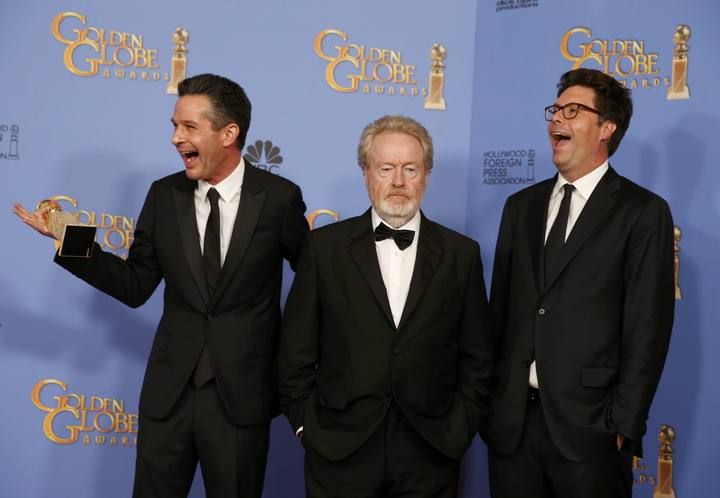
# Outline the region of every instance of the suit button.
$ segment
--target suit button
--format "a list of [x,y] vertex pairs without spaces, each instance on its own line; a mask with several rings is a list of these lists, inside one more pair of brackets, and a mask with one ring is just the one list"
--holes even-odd
[[541,308],[538,310],[538,314],[542,316],[543,315],[545,315],[546,311],[544,308]]
[[394,355],[398,355],[400,353],[400,349],[398,347],[394,347],[392,351],[392,352]]
[[212,321],[213,319],[213,315],[209,313],[206,315],[206,319],[209,321]]
[[522,364],[523,367],[528,368],[530,367],[530,362],[528,361],[523,361]]

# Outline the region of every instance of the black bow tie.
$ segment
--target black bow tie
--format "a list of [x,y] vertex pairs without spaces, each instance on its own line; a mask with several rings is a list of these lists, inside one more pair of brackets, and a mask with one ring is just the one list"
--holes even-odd
[[400,250],[404,250],[412,244],[414,238],[415,232],[411,230],[396,230],[389,227],[381,222],[376,228],[374,232],[375,241],[381,241],[389,238],[393,239]]

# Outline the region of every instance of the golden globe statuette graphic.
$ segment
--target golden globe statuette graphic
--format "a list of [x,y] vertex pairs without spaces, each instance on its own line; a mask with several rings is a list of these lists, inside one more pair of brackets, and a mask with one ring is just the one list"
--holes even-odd
[[311,230],[315,228],[315,224],[316,220],[319,216],[328,216],[332,218],[335,222],[339,221],[340,217],[338,212],[330,209],[322,208],[313,211],[306,215],[306,219]]
[[679,254],[681,251],[679,244],[682,237],[682,232],[679,226],[675,225],[674,228],[674,273],[675,295],[675,300],[682,300],[682,293],[681,289],[679,285],[679,275],[680,259]]
[[167,86],[167,94],[178,94],[178,84],[186,78],[187,70],[187,54],[188,50],[186,45],[189,41],[189,34],[185,29],[178,27],[173,34],[172,38],[175,45],[172,56],[171,67],[171,74],[170,81]]
[[445,64],[443,62],[447,55],[447,50],[443,45],[435,43],[432,47],[430,53],[430,57],[432,61],[429,78],[428,91],[428,95],[425,100],[424,108],[431,110],[446,110],[446,103],[444,97],[444,80]]
[[658,434],[658,439],[660,446],[658,453],[658,462],[657,483],[653,493],[653,498],[676,498],[675,492],[673,488],[673,457],[674,449],[672,446],[676,435],[675,430],[672,426],[666,425],[662,425]]
[[675,44],[673,60],[671,85],[666,96],[668,100],[689,99],[690,95],[687,84],[688,54],[689,48],[687,44],[691,36],[691,28],[687,25],[678,25],[674,33],[673,38]]
[[56,240],[56,245],[61,256],[87,258],[91,257],[94,244],[96,229],[96,225],[88,225],[81,222],[78,213],[63,212],[56,199],[44,199],[37,204],[36,211],[47,209],[43,217],[47,228]]

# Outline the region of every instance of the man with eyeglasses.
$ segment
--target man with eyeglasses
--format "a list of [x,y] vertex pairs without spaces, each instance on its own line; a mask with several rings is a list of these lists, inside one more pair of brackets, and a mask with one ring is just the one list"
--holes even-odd
[[561,76],[555,103],[545,109],[552,154],[559,175],[509,196],[504,209],[497,242],[490,299],[497,333],[497,357],[487,433],[491,490],[493,498],[611,498],[632,496],[632,455],[642,456],[641,439],[646,430],[646,421],[667,353],[673,318],[673,224],[668,204],[657,195],[618,175],[608,162],[628,128],[632,112],[631,92],[609,76],[597,70],[576,69]]
[[460,461],[486,414],[492,355],[490,320],[478,243],[428,219],[418,210],[433,166],[433,147],[430,135],[419,122],[403,116],[385,116],[365,127],[358,148],[358,158],[372,207],[361,215],[312,231],[307,238],[285,309],[279,354],[281,405],[305,449],[305,475],[307,498],[388,497],[453,498],[457,495]]

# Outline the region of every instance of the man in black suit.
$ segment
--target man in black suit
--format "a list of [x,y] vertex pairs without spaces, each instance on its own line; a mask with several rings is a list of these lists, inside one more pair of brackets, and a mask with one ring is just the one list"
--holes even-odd
[[306,449],[305,471],[307,496],[320,498],[389,497],[443,498],[456,496],[460,460],[485,414],[491,366],[489,315],[478,243],[427,219],[418,209],[433,165],[432,141],[426,129],[414,120],[400,116],[385,116],[364,128],[357,151],[372,207],[364,214],[311,232],[306,242],[285,309],[279,359],[281,406]]
[[[142,305],[165,279],[164,308],[151,351],[140,398],[140,413],[134,497],[186,497],[199,460],[208,497],[261,497],[269,438],[269,422],[278,412],[276,354],[280,322],[280,294],[283,258],[294,266],[308,228],[303,214],[305,208],[299,188],[289,181],[257,169],[243,160],[241,153],[250,123],[251,105],[242,88],[226,78],[205,74],[182,81],[172,121],[175,128],[172,141],[183,159],[186,170],[153,182],[139,217],[127,261],[95,248],[91,259],[56,257],[54,261],[100,290],[133,307]],[[17,204],[14,211],[27,223],[45,235],[51,235],[43,219],[44,212],[29,213]]]
[[560,174],[510,196],[505,205],[497,242],[490,300],[499,339],[487,437],[490,450],[490,479],[493,498],[593,497],[616,498],[631,495],[633,453],[639,456],[649,410],[666,357],[673,320],[673,225],[668,205],[659,196],[618,175],[608,163],[628,127],[632,113],[631,93],[615,80],[597,70],[576,69],[561,76],[556,102],[545,109],[553,160]]

